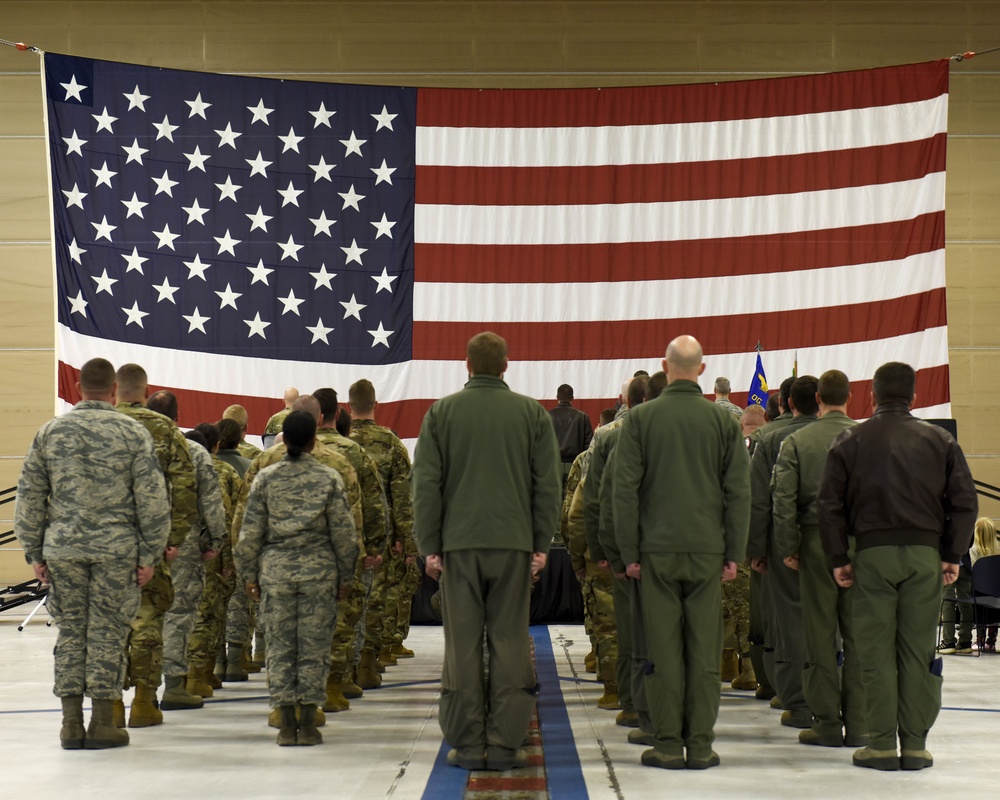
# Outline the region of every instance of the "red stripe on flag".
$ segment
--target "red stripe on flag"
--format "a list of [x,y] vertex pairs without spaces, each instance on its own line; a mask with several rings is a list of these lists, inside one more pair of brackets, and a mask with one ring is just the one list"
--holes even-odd
[[[191,428],[203,422],[217,422],[228,405],[239,404],[247,410],[249,418],[248,434],[261,435],[268,419],[285,406],[280,399],[207,392],[176,388],[168,386],[150,385],[150,393],[163,389],[173,391],[178,400],[180,427]],[[435,399],[413,399],[399,402],[378,402],[378,423],[392,429],[402,438],[415,438],[424,415]],[[79,377],[79,370],[60,361],[58,365],[58,397],[73,405],[81,399],[76,387]]]
[[799,309],[778,314],[750,314],[728,315],[722,320],[712,317],[620,321],[483,323],[479,322],[415,322],[413,332],[413,357],[419,360],[450,360],[463,351],[470,338],[487,327],[506,339],[512,360],[567,360],[661,358],[667,343],[676,335],[687,333],[699,340],[706,355],[749,351],[760,338],[762,331],[766,331],[769,349],[778,350],[827,346],[894,337],[946,325],[945,289],[941,288],[892,300],[812,309]]
[[743,237],[680,241],[549,245],[491,245],[415,244],[415,277],[419,282],[468,283],[552,283],[614,281],[667,280],[742,275],[775,273],[896,260],[944,248],[944,211],[895,222],[843,228]]
[[798,193],[913,180],[945,169],[946,133],[941,133],[929,139],[883,146],[772,157],[686,163],[533,168],[417,166],[415,195],[417,204],[477,205],[574,205],[688,201]]
[[583,127],[685,123],[809,114],[912,102],[934,98],[948,91],[948,59],[880,69],[800,77],[677,86],[575,89],[545,89],[526,91],[443,89],[418,89],[417,126],[522,128],[535,127]]

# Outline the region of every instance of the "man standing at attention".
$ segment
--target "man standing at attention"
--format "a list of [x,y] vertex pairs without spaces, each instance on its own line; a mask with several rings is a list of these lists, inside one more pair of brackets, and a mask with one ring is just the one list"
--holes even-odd
[[731,381],[726,377],[721,376],[716,378],[714,388],[716,397],[714,402],[733,414],[738,420],[742,418],[743,410],[728,399],[731,392]]
[[[162,559],[170,529],[171,511],[151,437],[141,425],[114,410],[116,387],[114,366],[99,357],[83,365],[77,386],[82,398],[72,411],[47,423],[37,434],[24,461],[18,491],[14,530],[39,581],[51,585],[48,606],[60,630],[55,648],[55,694],[62,699],[63,720],[60,738],[63,749],[100,749],[128,745],[128,732],[113,725],[113,701],[121,699],[124,644],[140,604],[140,587],[152,578],[155,565]],[[84,731],[82,703],[84,694],[93,699],[93,710],[88,730]]]
[[[855,586],[853,617],[865,695],[869,745],[853,753],[853,765],[883,770],[916,770],[933,766],[932,754],[926,750],[926,737],[941,708],[941,659],[934,653],[943,586],[957,579],[960,560],[971,544],[978,506],[975,486],[961,448],[948,433],[909,414],[915,399],[915,371],[907,364],[889,361],[874,372],[872,398],[875,411],[871,418],[841,434],[830,447],[818,498],[820,535],[839,587]],[[853,537],[854,553],[851,559],[849,537]]]
[[[527,756],[520,747],[527,732],[537,693],[528,648],[529,601],[532,571],[544,569],[549,545],[559,526],[561,491],[558,445],[547,411],[536,400],[513,393],[502,379],[508,365],[506,340],[491,332],[474,335],[467,345],[467,367],[470,377],[462,391],[435,402],[425,416],[418,439],[413,470],[415,529],[429,574],[441,576],[445,645],[440,721],[445,738],[453,748],[447,757],[450,764],[464,768],[504,770],[527,766]],[[483,632],[489,644],[489,692],[484,697]]]
[[643,765],[669,769],[705,769],[721,763],[712,747],[720,700],[720,664],[723,642],[721,581],[733,580],[744,557],[750,515],[749,464],[738,421],[728,411],[706,400],[696,380],[704,370],[701,344],[686,334],[670,341],[663,364],[669,384],[657,400],[632,408],[621,426],[614,458],[612,502],[615,533],[628,576],[639,581],[647,639],[646,693],[654,730],[655,746],[640,757]]
[[562,464],[563,486],[575,459],[579,454],[587,449],[593,436],[592,424],[588,415],[583,411],[572,406],[574,395],[573,387],[567,384],[561,384],[557,390],[557,406],[549,411],[558,442]]

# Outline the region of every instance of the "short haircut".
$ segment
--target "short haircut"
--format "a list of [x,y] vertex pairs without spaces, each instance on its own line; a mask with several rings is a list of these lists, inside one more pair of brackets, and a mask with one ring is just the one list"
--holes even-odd
[[794,404],[795,409],[802,415],[816,415],[819,409],[816,397],[818,380],[815,376],[808,375],[797,378],[793,383],[790,390],[790,396]]
[[731,392],[731,385],[730,380],[726,377],[717,377],[715,381],[714,388],[716,394],[729,395]]
[[148,398],[146,405],[148,409],[164,415],[172,420],[176,421],[178,416],[178,406],[177,399],[173,392],[166,390],[159,390]]
[[795,380],[795,377],[790,377],[781,382],[779,393],[779,398],[780,406],[786,410],[789,408],[788,401],[790,394],[791,387]]
[[767,403],[765,409],[765,413],[769,421],[770,420],[775,420],[780,414],[779,401],[779,397],[778,393],[771,393],[768,397]]
[[562,384],[557,388],[556,397],[559,402],[571,402],[574,398],[574,391],[572,386],[568,384]]
[[640,377],[642,376],[649,377],[649,373],[646,371],[641,369],[636,371],[633,375],[633,377]]
[[666,373],[662,371],[657,371],[650,377],[645,390],[645,401],[649,401],[656,398],[660,395],[667,384],[667,378]]
[[212,451],[219,442],[221,438],[219,429],[214,423],[204,422],[197,425],[194,430],[200,433],[206,439],[206,449]]
[[338,397],[336,391],[331,388],[326,387],[315,390],[312,395],[319,403],[323,422],[332,421],[336,415],[338,407]]
[[207,450],[211,449],[210,448],[204,435],[198,429],[195,429],[184,432],[183,436],[190,441],[195,442]]
[[82,392],[103,394],[111,391],[116,379],[116,375],[113,365],[104,358],[95,358],[87,361],[80,369],[79,380]]
[[220,445],[221,449],[235,449],[242,437],[242,429],[236,420],[229,418],[224,418],[215,423],[220,436]]
[[900,362],[888,362],[877,369],[873,378],[873,392],[877,403],[898,402],[910,403],[914,399],[915,389],[915,372],[910,365]]
[[349,388],[349,406],[358,413],[365,414],[369,413],[374,409],[376,401],[376,396],[375,389],[370,380],[363,378],[352,384]]
[[630,381],[628,389],[627,396],[629,406],[637,406],[645,400],[646,390],[649,379],[647,376],[637,376]]
[[745,431],[749,427],[752,431],[766,423],[764,408],[756,404],[751,404],[745,408],[741,417],[740,422]]
[[847,403],[850,393],[850,383],[846,374],[839,370],[834,369],[824,372],[820,377],[818,383],[818,393],[823,404],[829,406],[842,406]]
[[315,437],[317,425],[314,416],[305,411],[297,410],[291,412],[284,420],[282,425],[283,441],[290,459],[295,460],[300,457],[304,449]]
[[116,374],[119,394],[130,396],[140,395],[144,394],[148,385],[148,379],[147,374],[143,367],[134,363],[128,363],[119,367]]
[[298,399],[293,404],[293,410],[300,410],[305,411],[312,416],[315,420],[322,419],[322,409],[318,400],[311,395],[300,395]]
[[349,410],[342,408],[341,409],[336,421],[336,429],[343,437],[349,437],[352,420],[352,416]]
[[227,407],[223,413],[221,418],[233,420],[240,426],[241,430],[245,430],[248,424],[248,414],[245,408],[239,404],[235,404]]
[[599,425],[605,425],[613,421],[617,412],[614,408],[606,408],[600,412],[599,421]]
[[490,332],[482,332],[471,338],[467,345],[467,356],[472,374],[486,374],[499,377],[507,369],[507,342],[497,334]]

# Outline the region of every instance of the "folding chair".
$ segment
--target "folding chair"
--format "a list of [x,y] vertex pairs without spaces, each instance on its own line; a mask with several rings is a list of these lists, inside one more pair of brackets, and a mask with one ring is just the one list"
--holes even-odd
[[969,596],[956,598],[953,602],[960,604],[971,604],[973,611],[973,627],[977,629],[990,624],[995,624],[1000,616],[1000,555],[981,557],[972,566],[972,590]]

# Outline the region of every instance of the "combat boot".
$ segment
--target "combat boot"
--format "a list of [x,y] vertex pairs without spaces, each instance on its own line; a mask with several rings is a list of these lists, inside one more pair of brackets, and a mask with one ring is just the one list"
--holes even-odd
[[[202,668],[201,673],[202,680],[210,686],[213,690],[223,688],[223,684],[218,674],[216,674],[211,665],[209,665]],[[225,670],[225,665],[223,662],[222,667],[222,671],[220,674],[224,676]],[[219,669],[217,664],[215,669]]]
[[245,673],[261,673],[262,667],[253,661],[251,652],[253,641],[251,640],[242,648],[240,666]]
[[735,649],[727,648],[722,651],[721,663],[720,668],[722,682],[728,682],[732,681],[738,677],[740,673],[739,664],[739,658]]
[[741,669],[739,675],[731,682],[731,687],[736,690],[745,690],[752,691],[758,689],[758,684],[752,662],[748,656],[741,658]]
[[397,660],[390,647],[385,647],[380,649],[378,656],[378,663],[384,667],[397,665]]
[[370,650],[363,650],[361,656],[361,661],[358,667],[357,674],[357,685],[366,690],[380,688],[382,683],[381,675],[377,672],[375,653]]
[[[277,729],[281,727],[281,717],[279,707],[275,707],[269,714],[268,721],[268,726]],[[314,724],[317,728],[325,726],[326,722],[325,714],[322,709],[316,709]],[[296,709],[298,714],[297,707],[292,707]]]
[[356,673],[356,668],[352,668],[345,681],[339,684],[340,689],[346,699],[357,699],[363,697],[363,689],[357,684]]
[[84,748],[85,736],[85,731],[83,723],[83,695],[61,697],[61,702],[63,714],[62,725],[60,732],[60,740],[62,749],[72,750]]
[[584,666],[587,673],[595,674],[597,671],[597,656],[595,650],[592,649],[584,659]]
[[92,715],[86,733],[84,745],[85,749],[104,749],[129,745],[129,736],[128,732],[115,726],[113,719],[113,700],[102,700],[94,699],[92,703]]
[[332,675],[328,677],[326,684],[326,698],[323,707],[323,711],[334,712],[346,711],[350,709],[350,702],[344,695],[340,689],[340,685]]
[[322,735],[318,729],[315,722],[317,711],[317,706],[313,704],[304,704],[299,706],[299,725],[297,735],[297,744],[301,746],[311,746],[321,744],[323,740]]
[[415,654],[413,650],[406,648],[403,643],[396,643],[391,646],[391,652],[397,659],[402,658],[413,658]]
[[613,681],[606,681],[604,684],[604,693],[597,703],[598,708],[609,710],[616,710],[621,707],[618,695],[617,684]]
[[191,694],[199,696],[203,698],[211,698],[214,694],[214,689],[207,679],[207,668],[197,667],[193,665],[189,665],[188,675],[186,685],[186,690]]
[[157,705],[155,689],[138,683],[135,688],[135,693],[128,722],[128,727],[133,728],[147,727],[162,724],[163,716]]
[[113,722],[116,727],[121,728],[126,728],[126,720],[125,709],[123,700],[120,698],[113,701]]
[[200,695],[190,693],[185,686],[185,676],[165,676],[165,688],[160,705],[161,710],[175,710],[198,709],[203,707],[204,701]]
[[249,680],[249,676],[246,670],[242,668],[243,653],[244,649],[243,645],[232,642],[228,644],[226,671],[223,680],[226,682],[241,682]]
[[297,732],[296,707],[291,705],[282,705],[273,710],[278,712],[279,722],[279,730],[276,741],[279,746],[294,746],[297,742]]

